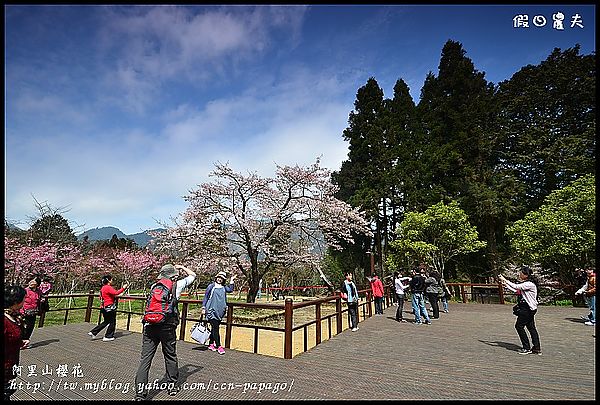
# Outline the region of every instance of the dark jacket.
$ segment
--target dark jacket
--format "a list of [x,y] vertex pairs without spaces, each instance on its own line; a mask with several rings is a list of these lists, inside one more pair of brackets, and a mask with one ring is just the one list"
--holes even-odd
[[425,285],[424,278],[419,274],[414,275],[411,280],[409,286],[410,284],[411,291],[413,294],[416,293],[423,293],[425,289]]

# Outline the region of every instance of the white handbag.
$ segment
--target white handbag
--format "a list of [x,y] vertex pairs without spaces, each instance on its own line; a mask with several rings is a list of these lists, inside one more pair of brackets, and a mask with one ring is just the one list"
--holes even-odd
[[191,338],[198,342],[198,343],[203,344],[209,339],[211,331],[208,324],[204,321],[203,323],[202,321],[197,323],[192,327],[191,332]]

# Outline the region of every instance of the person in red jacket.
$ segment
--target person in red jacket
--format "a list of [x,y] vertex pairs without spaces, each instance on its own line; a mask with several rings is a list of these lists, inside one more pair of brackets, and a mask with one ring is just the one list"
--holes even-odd
[[11,386],[11,382],[16,378],[14,367],[19,365],[21,348],[28,345],[29,341],[23,339],[22,319],[20,311],[23,305],[26,294],[25,288],[19,286],[5,286],[5,292],[3,305],[4,309],[4,377],[3,381],[4,387],[4,400],[10,400],[10,397],[16,390],[15,386]]
[[105,320],[87,333],[93,338],[108,325],[103,341],[110,341],[114,340],[114,334],[116,327],[116,322],[117,296],[124,292],[128,288],[128,284],[126,283],[117,291],[113,286],[112,288],[113,280],[111,274],[103,276],[102,281],[103,285],[100,290],[101,306],[100,310]]
[[383,301],[384,289],[383,284],[376,274],[374,274],[373,278],[369,280],[371,285],[371,287],[375,302],[375,315],[383,315]]

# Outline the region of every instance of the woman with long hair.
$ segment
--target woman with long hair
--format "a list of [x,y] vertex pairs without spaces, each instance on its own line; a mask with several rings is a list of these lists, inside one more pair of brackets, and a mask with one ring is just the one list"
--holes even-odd
[[[512,292],[516,292],[518,299],[518,313],[515,327],[523,347],[519,350],[519,354],[542,354],[539,335],[535,323],[535,315],[537,312],[538,303],[537,299],[538,291],[538,280],[533,274],[533,270],[527,266],[521,266],[519,277],[522,283],[514,283],[509,281],[503,276],[499,274],[499,279],[506,288]],[[531,346],[525,329],[526,327],[531,336]]]

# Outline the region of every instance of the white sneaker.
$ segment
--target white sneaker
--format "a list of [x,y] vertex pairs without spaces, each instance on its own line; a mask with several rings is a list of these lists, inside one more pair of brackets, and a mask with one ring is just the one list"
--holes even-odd
[[357,328],[352,328],[351,331],[353,332],[355,332],[359,329]]
[[116,339],[114,337],[110,338],[104,337],[102,340],[102,341],[106,342],[108,341],[112,341]]
[[591,326],[595,326],[595,322],[588,321],[584,323],[586,324],[585,325]]

